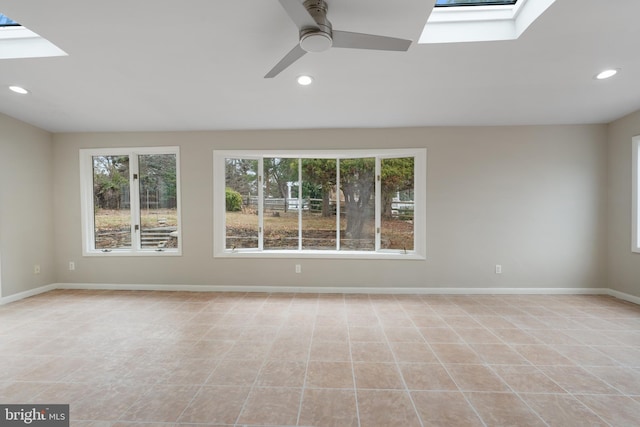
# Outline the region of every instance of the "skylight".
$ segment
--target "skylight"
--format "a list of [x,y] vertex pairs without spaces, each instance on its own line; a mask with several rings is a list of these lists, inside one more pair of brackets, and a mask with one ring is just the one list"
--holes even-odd
[[11,19],[4,15],[0,14],[0,27],[14,26],[18,26],[21,25]]
[[3,14],[0,14],[0,59],[27,58],[62,56],[68,55],[59,48],[47,40]]
[[438,7],[452,7],[475,6],[483,6],[506,5],[512,5],[516,4],[517,0],[437,0],[435,6]]
[[553,4],[556,0],[438,0],[422,32],[419,43],[444,43],[513,40],[517,39],[527,28]]

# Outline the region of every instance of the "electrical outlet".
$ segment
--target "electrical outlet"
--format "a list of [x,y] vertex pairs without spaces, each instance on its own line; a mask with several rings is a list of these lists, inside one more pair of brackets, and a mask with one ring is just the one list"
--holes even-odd
[[36,276],[37,275],[41,273],[41,269],[40,265],[36,264],[36,266],[35,264],[33,268],[33,272]]
[[298,274],[302,273],[301,272],[301,266],[300,264],[296,264],[295,267],[295,272]]
[[71,271],[75,270],[75,263],[72,261],[70,261],[68,267],[69,270]]
[[500,265],[495,265],[495,274],[502,274],[502,266]]

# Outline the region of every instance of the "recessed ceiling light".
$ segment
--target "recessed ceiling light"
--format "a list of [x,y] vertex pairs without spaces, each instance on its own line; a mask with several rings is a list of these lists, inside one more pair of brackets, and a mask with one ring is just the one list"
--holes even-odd
[[302,75],[297,78],[297,81],[300,86],[301,85],[305,86],[309,85],[313,82],[313,78],[310,76],[306,75]]
[[28,94],[29,92],[28,90],[22,87],[13,85],[14,86],[9,86],[9,89],[14,92],[20,94]]
[[594,77],[599,80],[607,79],[611,77],[612,77],[618,73],[619,69],[608,69],[601,72]]

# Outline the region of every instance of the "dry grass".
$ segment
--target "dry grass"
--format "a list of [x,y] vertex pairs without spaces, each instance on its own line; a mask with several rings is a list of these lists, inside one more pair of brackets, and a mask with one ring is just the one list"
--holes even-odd
[[[122,230],[130,227],[130,210],[111,210],[99,209],[95,215],[95,225],[98,230]],[[161,210],[145,210],[141,211],[141,228],[145,229],[164,226],[169,226],[176,227],[178,223],[177,218],[177,211],[169,209]]]
[[[413,250],[413,222],[397,219],[383,219],[381,224],[382,232],[383,247],[387,249],[400,249]],[[265,239],[285,237],[295,238],[298,234],[298,212],[278,212],[278,217],[270,214],[264,214],[264,231]],[[258,228],[258,217],[255,213],[233,212],[226,212],[227,237],[245,238],[257,236]],[[302,222],[303,236],[313,231],[316,236],[324,235],[328,238],[332,235],[335,239],[336,223],[336,217],[323,217],[318,214],[303,213]],[[374,239],[374,218],[365,224],[364,239]],[[346,221],[341,220],[341,234],[345,231]]]

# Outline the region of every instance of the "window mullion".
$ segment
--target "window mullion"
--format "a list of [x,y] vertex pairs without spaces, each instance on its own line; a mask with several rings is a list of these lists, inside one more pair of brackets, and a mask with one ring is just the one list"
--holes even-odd
[[302,186],[302,159],[298,157],[298,250],[301,251],[302,249],[302,218],[303,209]]
[[139,251],[141,248],[141,239],[140,208],[139,204],[140,198],[140,182],[138,153],[131,153],[129,162],[130,164],[130,189],[129,193],[130,197],[129,205],[130,207],[131,229],[131,247],[133,252]]
[[381,209],[382,205],[381,186],[381,159],[378,155],[375,159],[375,199],[374,203],[375,217],[375,234],[374,232],[375,240],[375,250],[376,252],[380,251],[381,247]]
[[336,161],[336,250],[339,251],[340,249],[340,243],[341,239],[340,230],[341,224],[340,220],[341,214],[340,191],[341,186],[340,185],[340,158],[337,158]]
[[264,211],[263,213],[264,201],[264,157],[260,157],[258,163],[258,250],[261,251],[264,249],[263,239],[264,241]]

